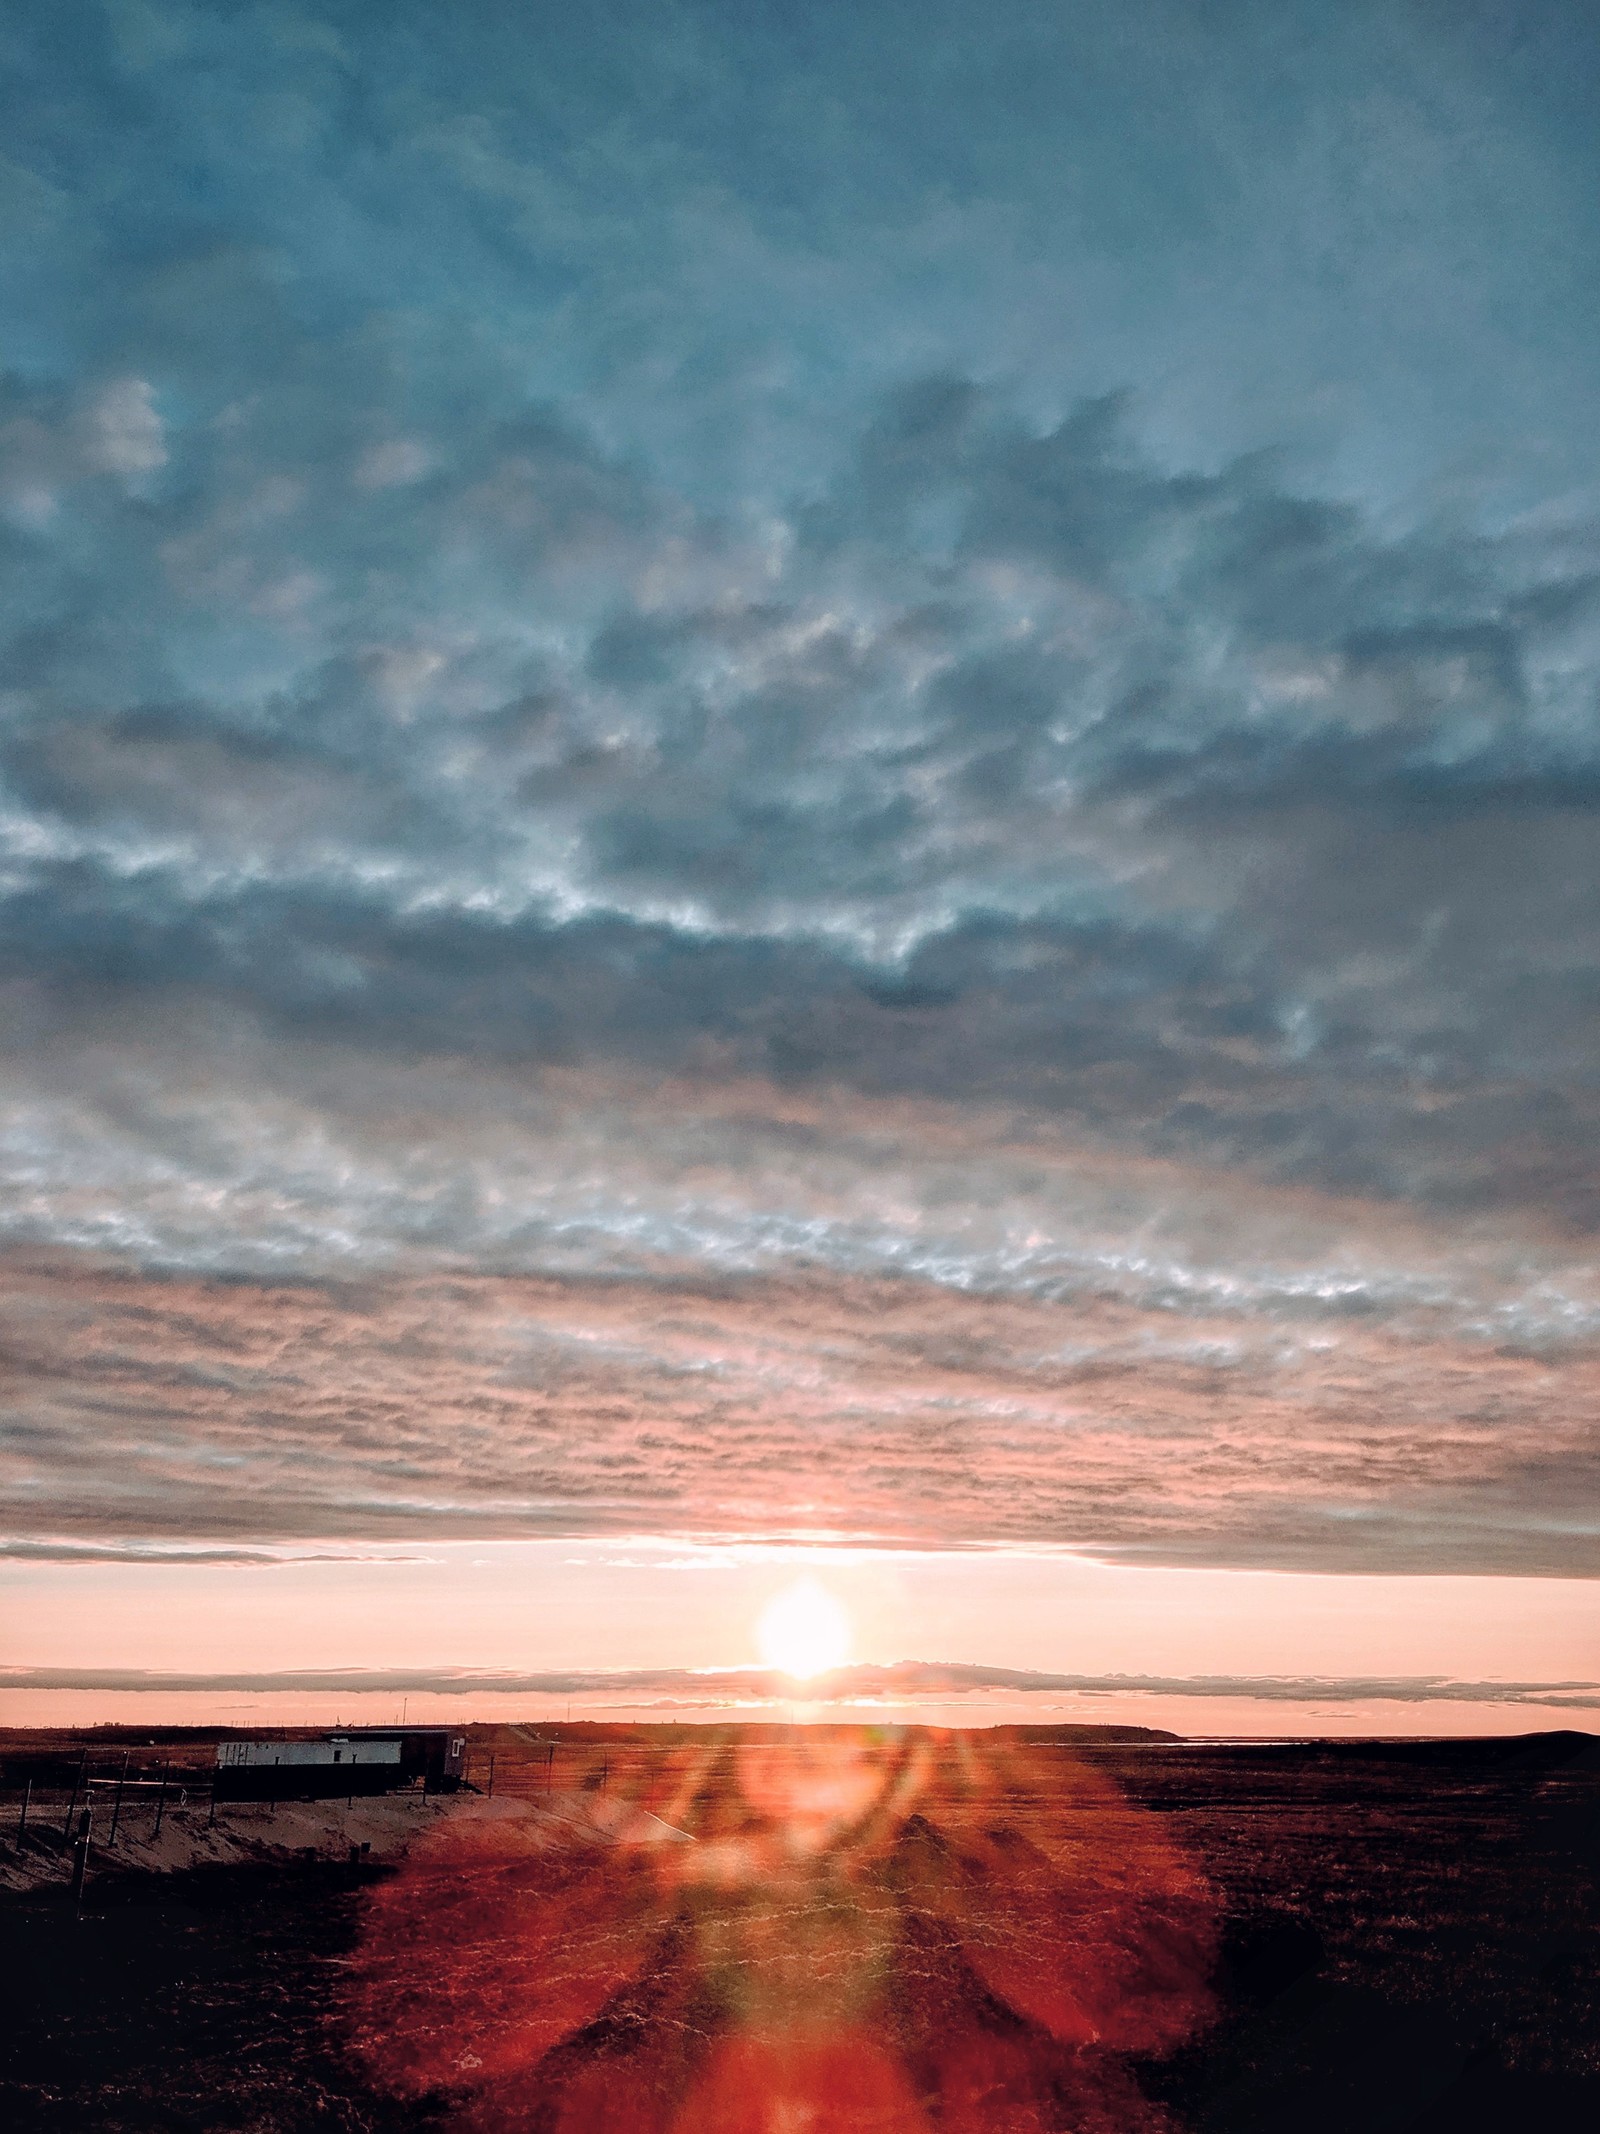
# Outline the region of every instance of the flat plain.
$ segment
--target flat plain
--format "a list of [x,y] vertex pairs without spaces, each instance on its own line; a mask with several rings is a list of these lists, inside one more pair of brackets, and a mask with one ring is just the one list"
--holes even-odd
[[[1043,1728],[941,1733],[893,1727],[627,1727],[473,1726],[471,1789],[452,1798],[220,1806],[213,1819],[205,1786],[217,1735],[153,1730],[3,1736],[0,2119],[24,2130],[550,2129],[552,2134],[899,2130],[1193,2129],[1195,2134],[1405,2134],[1600,2125],[1600,1741],[1567,1732],[1492,1741],[1209,1743]],[[61,1838],[73,1775],[94,1773],[98,1833],[124,1783],[117,1843],[95,1846],[79,1911]],[[17,1843],[21,1794],[31,1775],[30,1824]]]

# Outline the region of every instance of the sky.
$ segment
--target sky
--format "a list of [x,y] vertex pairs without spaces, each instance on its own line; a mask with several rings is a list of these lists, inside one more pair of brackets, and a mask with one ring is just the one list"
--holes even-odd
[[851,1695],[1242,1731],[1594,1724],[1600,1711],[1600,271],[1600,17],[1576,0],[915,0],[599,0],[581,10],[487,0],[24,0],[0,66],[0,1718],[387,1698],[408,1670],[422,1699],[738,1701],[745,1671],[763,1598],[805,1566],[850,1597],[860,1664],[979,1671],[853,1679]]

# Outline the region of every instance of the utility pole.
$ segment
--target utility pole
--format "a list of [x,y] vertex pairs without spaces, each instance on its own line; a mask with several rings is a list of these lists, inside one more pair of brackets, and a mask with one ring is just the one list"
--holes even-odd
[[17,1848],[20,1854],[25,1836],[28,1811],[31,1798],[31,1776],[25,1780],[23,1796],[19,1817],[17,1840]]
[[161,1831],[170,1765],[170,1761],[165,1761],[162,1767],[152,1838],[159,1839]]
[[495,1764],[496,1760],[494,1752],[491,1752],[489,1762],[489,1772],[487,1788],[487,1797],[493,1798],[495,1778]]

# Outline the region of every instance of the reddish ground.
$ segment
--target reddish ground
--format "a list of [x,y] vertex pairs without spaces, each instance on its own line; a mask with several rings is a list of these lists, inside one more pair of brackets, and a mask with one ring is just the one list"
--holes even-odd
[[474,1729],[474,1775],[496,1792],[437,1825],[397,1871],[310,1863],[125,1876],[102,1864],[80,1923],[57,1889],[0,1904],[0,2121],[22,2129],[547,2129],[549,2134],[823,2134],[1193,2128],[1200,2134],[1394,2134],[1600,2125],[1600,1745],[1570,1734],[1499,1743],[1319,1746],[1084,1745],[1053,1735],[603,1730]]

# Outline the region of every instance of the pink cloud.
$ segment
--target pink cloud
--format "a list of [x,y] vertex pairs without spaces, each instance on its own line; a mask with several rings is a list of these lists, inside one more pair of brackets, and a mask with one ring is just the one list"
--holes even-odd
[[1594,1457],[1586,1422],[1600,1388],[1600,1363],[1581,1350],[1553,1363],[1444,1330],[1427,1335],[1358,1319],[1296,1330],[1241,1312],[1178,1316],[1117,1298],[1019,1299],[844,1275],[711,1277],[702,1268],[589,1280],[450,1274],[375,1277],[356,1285],[161,1280],[60,1263],[10,1268],[6,1376],[16,1427],[0,1471],[0,1508],[14,1533],[96,1541],[132,1535],[234,1542],[468,1534],[649,1533],[821,1537],[938,1545],[1058,1543],[1158,1561],[1560,1572],[1593,1568],[1567,1504]]

